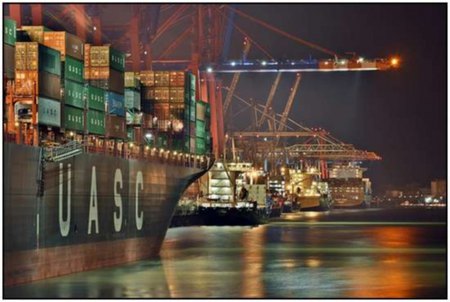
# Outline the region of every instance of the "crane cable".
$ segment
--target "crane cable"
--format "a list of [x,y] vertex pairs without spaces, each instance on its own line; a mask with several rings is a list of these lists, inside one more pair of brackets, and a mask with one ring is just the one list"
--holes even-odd
[[[274,58],[271,54],[258,43],[253,39],[252,39],[250,35],[237,25],[233,22],[232,21],[232,26],[241,33],[244,37],[248,38],[249,41],[265,54],[268,58],[269,59],[273,60]],[[223,13],[219,8],[215,8],[221,15],[229,20],[230,20],[230,17]]]
[[297,37],[280,29],[273,26],[267,23],[247,14],[228,5],[227,6],[228,8],[241,16],[261,25],[273,31],[290,39],[320,51],[333,56],[337,58],[338,54],[333,51],[329,50],[318,45],[307,41]]

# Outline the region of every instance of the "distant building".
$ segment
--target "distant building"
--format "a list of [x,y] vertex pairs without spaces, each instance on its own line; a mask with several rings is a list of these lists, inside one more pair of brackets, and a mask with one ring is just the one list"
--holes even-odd
[[446,184],[446,180],[444,179],[439,179],[437,180],[433,180],[431,183],[431,195],[435,197],[439,197],[441,196],[446,197],[446,188],[447,190]]
[[420,191],[423,196],[430,196],[431,194],[431,188],[429,187],[424,187],[420,188]]
[[400,190],[387,190],[385,195],[387,196],[385,197],[392,198],[401,198],[403,196],[403,192]]

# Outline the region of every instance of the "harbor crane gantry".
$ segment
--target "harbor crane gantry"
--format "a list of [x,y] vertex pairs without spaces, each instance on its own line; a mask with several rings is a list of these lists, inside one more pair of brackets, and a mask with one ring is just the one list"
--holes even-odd
[[[128,10],[129,20],[123,24],[115,24],[105,18],[106,6],[88,3],[66,4],[31,4],[9,3],[8,7],[9,15],[16,20],[18,25],[47,25],[52,28],[71,32],[82,38],[85,42],[97,44],[112,43],[120,50],[126,53],[127,70],[188,70],[197,76],[196,91],[196,99],[209,102],[211,106],[211,132],[214,154],[219,158],[224,146],[224,106],[228,110],[231,104],[231,94],[222,105],[222,81],[219,74],[228,73],[261,72],[276,72],[277,76],[260,119],[256,121],[257,129],[261,130],[265,121],[276,122],[271,117],[276,88],[283,72],[337,72],[386,70],[396,68],[401,64],[397,57],[377,59],[370,59],[354,56],[347,58],[319,45],[300,38],[242,11],[234,4],[142,4],[122,5]],[[237,17],[245,19],[269,31],[287,38],[295,42],[325,54],[327,58],[277,60],[247,31],[234,22]],[[264,59],[227,60],[231,41],[231,35],[233,28],[247,39],[249,43],[264,54]],[[184,57],[174,57],[177,49],[183,49]],[[233,86],[237,85],[240,76],[236,76]],[[282,115],[287,117],[290,110],[285,110]],[[273,130],[279,131],[281,123]],[[286,104],[286,109],[293,105]],[[255,109],[260,104],[254,104]],[[30,9],[24,10],[25,5]]]

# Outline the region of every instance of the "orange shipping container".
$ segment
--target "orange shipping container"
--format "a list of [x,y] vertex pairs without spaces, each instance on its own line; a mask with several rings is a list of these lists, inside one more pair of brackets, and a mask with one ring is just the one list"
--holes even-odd
[[169,104],[167,103],[157,103],[155,104],[154,105],[154,115],[160,120],[164,120],[169,119],[170,115]]
[[153,128],[153,115],[151,114],[143,113],[142,126],[142,127],[146,129],[150,129]]
[[169,98],[170,102],[177,103],[184,103],[184,87],[171,87],[169,93]]
[[183,71],[172,71],[174,72],[170,72],[169,78],[171,87],[184,87],[185,83],[185,72]]
[[126,126],[126,119],[123,117],[114,116],[110,115],[106,115],[106,132],[105,136],[109,138],[113,138],[126,139],[127,135]]
[[82,40],[77,37],[66,32],[62,31],[56,32],[44,32],[44,39],[43,44],[47,46],[55,49],[60,51],[61,55],[61,60],[64,61],[66,54],[74,58],[79,60],[83,60],[84,56],[83,50],[83,44]]
[[110,76],[110,68],[108,67],[88,67],[90,68],[85,68],[85,79],[89,80],[92,79],[92,80],[97,79],[108,79]]
[[155,71],[154,76],[154,85],[160,87],[165,87],[169,86],[170,81],[169,80],[169,71]]
[[61,100],[61,80],[59,76],[47,72],[41,71],[40,72],[34,71],[21,71],[17,70],[16,73],[14,94],[18,96],[29,96],[35,93],[39,95],[45,96],[55,100]]
[[155,76],[153,71],[149,70],[147,71],[141,71],[139,76],[141,83],[145,86],[149,87],[154,86]]
[[84,44],[84,66],[86,67],[90,67],[90,49],[91,45],[89,44]]

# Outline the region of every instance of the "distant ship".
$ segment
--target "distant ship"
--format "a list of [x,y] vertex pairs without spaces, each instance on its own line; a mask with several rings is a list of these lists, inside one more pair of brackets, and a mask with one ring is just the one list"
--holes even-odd
[[363,178],[363,172],[366,170],[355,163],[350,163],[346,164],[336,164],[331,167],[329,171],[330,178],[327,180],[333,201],[333,208],[365,208],[370,206],[372,190],[371,189],[371,181],[367,178]]
[[329,210],[331,201],[328,186],[328,184],[320,179],[320,172],[315,167],[310,167],[305,170],[301,170],[289,169],[289,176],[290,180],[287,186],[290,190],[299,204],[300,210],[305,211],[313,210],[320,211]]

